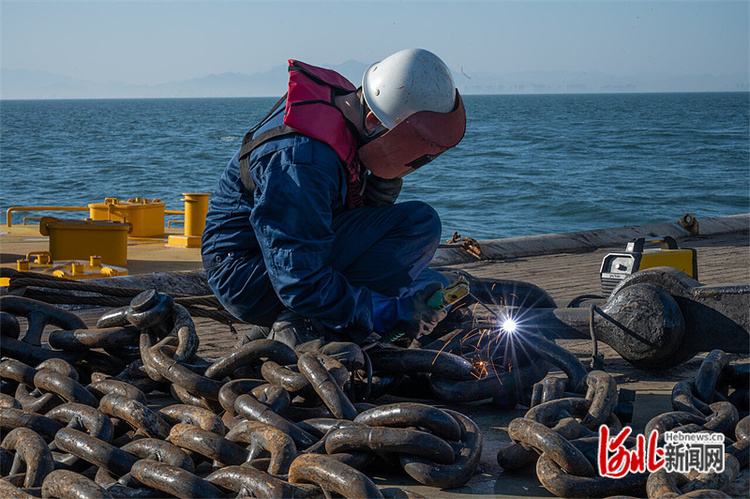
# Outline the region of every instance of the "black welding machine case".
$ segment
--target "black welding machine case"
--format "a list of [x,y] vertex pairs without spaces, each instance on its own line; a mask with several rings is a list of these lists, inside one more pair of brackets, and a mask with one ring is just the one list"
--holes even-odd
[[[687,248],[679,248],[674,238],[666,236],[662,239],[646,241],[646,238],[639,238],[632,242],[628,243],[624,252],[613,252],[606,255],[603,260],[600,271],[602,291],[603,295],[608,297],[617,285],[628,276],[640,270],[660,266],[666,266],[675,268],[697,279],[697,261],[695,249]],[[660,247],[643,249],[647,243],[660,243]]]

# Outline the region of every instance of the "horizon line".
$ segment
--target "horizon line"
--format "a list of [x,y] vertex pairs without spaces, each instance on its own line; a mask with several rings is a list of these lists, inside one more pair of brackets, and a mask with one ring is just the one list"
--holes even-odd
[[[643,95],[652,94],[700,94],[723,93],[750,93],[750,84],[747,89],[733,90],[667,90],[597,91],[563,92],[511,92],[489,93],[462,93],[463,97],[474,96],[513,96],[536,95],[544,96],[559,95],[626,95],[639,94]],[[65,101],[128,100],[179,100],[202,99],[255,99],[278,98],[279,94],[274,95],[265,95],[209,96],[171,97],[167,96],[159,97],[136,96],[126,97],[70,97],[56,98],[42,97],[8,98],[0,96],[0,102],[21,101]]]

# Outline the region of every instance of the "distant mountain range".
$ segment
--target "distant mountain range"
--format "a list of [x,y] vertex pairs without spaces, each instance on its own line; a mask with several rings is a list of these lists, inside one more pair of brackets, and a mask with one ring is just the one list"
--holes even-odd
[[[286,66],[277,66],[266,72],[248,74],[231,72],[155,85],[140,85],[117,82],[98,83],[42,71],[16,70],[3,69],[0,90],[1,99],[83,99],[106,98],[165,98],[278,96],[284,93],[287,77]],[[570,93],[745,91],[750,90],[748,74],[739,73],[728,75],[695,75],[673,76],[640,73],[630,77],[623,77],[595,72],[551,71],[530,71],[518,73],[467,73],[462,68],[453,71],[456,83],[463,94]],[[358,85],[367,64],[350,60],[342,64],[325,66],[337,71]]]

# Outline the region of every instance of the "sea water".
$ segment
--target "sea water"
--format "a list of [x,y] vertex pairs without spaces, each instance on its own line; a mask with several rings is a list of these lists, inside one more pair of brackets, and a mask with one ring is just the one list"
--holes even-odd
[[[447,239],[455,232],[466,238],[489,239],[662,222],[676,222],[687,212],[699,219],[750,212],[750,111],[748,93],[688,93],[674,94],[468,95],[464,97],[467,116],[467,133],[460,144],[420,170],[406,177],[400,200],[424,200],[437,208],[443,222],[443,237]],[[228,160],[240,145],[245,132],[267,112],[276,98],[229,98],[221,99],[168,99],[8,101],[0,102],[0,210],[13,206],[86,206],[107,197],[161,199],[170,210],[182,210],[182,192],[212,192]],[[24,216],[54,215],[63,218],[83,218],[86,213],[38,212],[13,214],[13,223],[20,223]]]

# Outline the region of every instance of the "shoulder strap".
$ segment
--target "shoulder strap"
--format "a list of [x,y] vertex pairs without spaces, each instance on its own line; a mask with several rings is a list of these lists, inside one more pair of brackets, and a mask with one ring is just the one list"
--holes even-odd
[[294,130],[284,125],[272,128],[265,131],[255,137],[255,133],[263,126],[264,126],[277,110],[287,99],[287,94],[284,94],[274,105],[262,120],[244,135],[239,159],[240,163],[240,178],[245,188],[251,193],[257,188],[249,170],[249,164],[248,155],[258,146],[267,141],[279,136],[294,132]]
[[298,133],[293,129],[285,125],[280,126],[269,129],[254,137],[249,141],[243,144],[240,153],[240,178],[245,188],[251,193],[255,191],[256,185],[250,172],[249,156],[252,151],[263,143],[277,137],[293,133]]
[[280,106],[280,105],[286,101],[288,94],[289,93],[285,93],[272,107],[266,115],[246,134],[244,140],[243,138],[243,143],[248,140],[248,136],[252,137],[252,135],[266,123],[272,116]]

